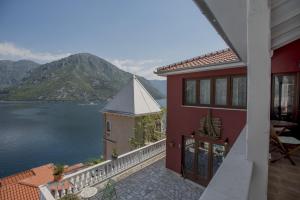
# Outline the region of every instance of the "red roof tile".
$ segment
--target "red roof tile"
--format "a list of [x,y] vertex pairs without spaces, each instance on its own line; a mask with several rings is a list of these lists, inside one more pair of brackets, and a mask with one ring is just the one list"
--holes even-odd
[[[45,184],[49,183],[54,181],[53,173],[54,165],[52,164],[49,164],[38,167],[22,172],[0,179],[0,200],[39,200],[39,186]],[[64,168],[66,173],[70,173],[86,167],[81,163]],[[70,182],[65,182],[63,187],[67,188],[70,186]],[[60,185],[59,185],[58,189],[62,189]],[[57,189],[57,185],[55,188]],[[50,189],[54,189],[53,187]]]
[[39,200],[39,190],[38,186],[45,184],[54,180],[53,175],[53,166],[52,164],[48,164],[39,167],[12,175],[4,178],[0,179],[0,200]]
[[25,179],[34,175],[34,174],[31,170],[27,170],[23,172],[22,172],[9,176],[5,177],[1,179],[0,180],[0,184],[1,184],[0,186],[4,186],[17,183],[21,180]]
[[219,51],[218,51],[203,55],[183,61],[179,62],[169,65],[157,68],[157,74],[162,74],[167,72],[178,71],[187,69],[205,67],[231,63],[238,62],[240,61],[238,57],[230,48]]

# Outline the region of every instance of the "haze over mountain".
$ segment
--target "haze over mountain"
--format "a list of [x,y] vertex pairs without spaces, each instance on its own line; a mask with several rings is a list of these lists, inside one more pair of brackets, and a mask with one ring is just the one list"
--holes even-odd
[[167,85],[166,80],[149,80],[153,87],[154,87],[161,93],[165,96],[166,96],[167,90]]
[[[107,100],[115,95],[127,82],[133,75],[118,68],[114,65],[103,59],[88,53],[78,53],[62,59],[38,66],[35,64],[29,71],[29,75],[24,76],[24,79],[18,84],[9,88],[7,94],[0,96],[1,99],[6,100],[40,100],[75,101],[88,101]],[[164,97],[157,89],[153,87],[149,81],[142,77],[138,77],[146,89],[157,99]]]
[[32,61],[26,60],[15,61],[5,60],[0,60],[0,89],[6,88],[9,87],[14,86],[20,83],[22,79],[30,75],[30,71],[39,66],[40,65]]

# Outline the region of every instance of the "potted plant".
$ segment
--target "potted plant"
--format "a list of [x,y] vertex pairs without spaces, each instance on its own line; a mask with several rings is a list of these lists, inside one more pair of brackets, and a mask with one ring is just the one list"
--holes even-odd
[[111,157],[113,158],[111,159],[117,159],[118,158],[118,154],[116,148],[113,148]]
[[53,172],[54,179],[55,181],[59,181],[62,177],[64,170],[64,165],[58,164],[56,165],[55,166]]

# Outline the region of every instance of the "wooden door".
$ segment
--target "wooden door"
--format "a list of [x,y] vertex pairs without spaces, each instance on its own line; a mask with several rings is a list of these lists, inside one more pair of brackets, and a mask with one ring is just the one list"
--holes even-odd
[[221,164],[224,158],[227,151],[226,146],[223,141],[218,141],[209,139],[202,137],[193,136],[193,137],[188,136],[184,136],[183,141],[183,162],[182,164],[183,168],[182,172],[184,177],[185,177],[204,186],[207,186],[209,182]]

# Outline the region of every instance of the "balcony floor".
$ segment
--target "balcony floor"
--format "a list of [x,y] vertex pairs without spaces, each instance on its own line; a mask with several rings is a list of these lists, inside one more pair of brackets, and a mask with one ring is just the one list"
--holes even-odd
[[296,166],[292,165],[288,159],[282,159],[274,163],[270,163],[269,166],[269,170],[268,193],[268,200],[299,200],[300,198],[300,153],[299,150],[297,155],[291,156],[294,161],[295,161],[296,165]]
[[[165,159],[160,159],[154,163],[140,170],[117,182],[116,186],[117,194],[117,199],[124,200],[187,200],[185,199],[194,200],[198,200],[203,192],[204,188],[188,180],[183,179],[183,178],[171,171],[165,168]],[[94,199],[101,199],[102,195],[100,191]]]

